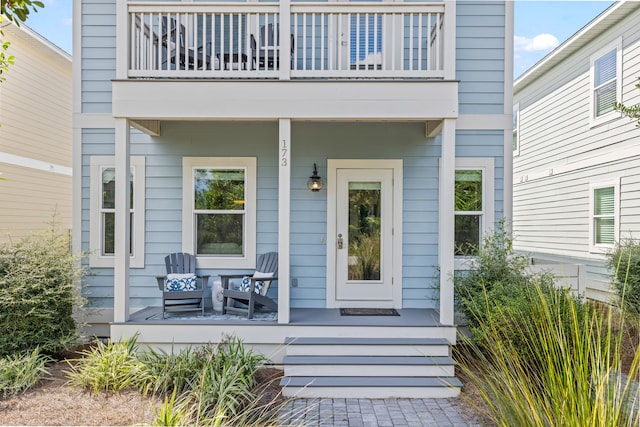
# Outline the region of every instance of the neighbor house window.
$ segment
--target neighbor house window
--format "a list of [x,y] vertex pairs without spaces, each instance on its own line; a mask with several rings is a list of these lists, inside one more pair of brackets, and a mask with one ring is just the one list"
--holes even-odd
[[[115,190],[116,184],[114,158],[110,156],[95,156],[91,158],[90,220],[90,267],[113,267],[115,248]],[[136,268],[144,268],[144,212],[145,164],[145,157],[132,157],[130,161],[131,166],[130,181],[130,203],[129,208],[131,233],[129,245],[130,249],[130,266]]]
[[621,40],[618,41],[595,54],[591,59],[591,109],[592,113],[591,117],[593,126],[613,117],[610,113],[614,112],[614,103],[621,101]]
[[197,257],[199,267],[220,268],[251,268],[255,265],[256,193],[256,158],[183,158],[183,204],[183,248],[185,252],[194,253]]
[[455,193],[454,234],[454,254],[458,257],[470,257],[477,256],[482,242],[482,237],[493,224],[494,199],[493,194],[494,190],[493,179],[493,158],[456,158],[455,182],[454,189]]
[[619,227],[618,214],[618,183],[610,183],[591,187],[591,249],[596,252],[605,251],[613,246],[617,240]]

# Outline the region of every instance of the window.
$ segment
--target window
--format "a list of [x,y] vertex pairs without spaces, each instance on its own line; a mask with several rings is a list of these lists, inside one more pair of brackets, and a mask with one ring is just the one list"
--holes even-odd
[[[115,168],[113,156],[93,156],[91,160],[90,220],[90,267],[113,267],[115,240]],[[145,157],[131,157],[130,204],[130,222],[131,226],[130,255],[130,266],[134,268],[144,268],[144,225]]]
[[514,155],[519,154],[520,148],[520,137],[519,133],[520,119],[519,104],[516,104],[513,109],[512,124],[513,131],[512,147]]
[[254,268],[256,252],[256,158],[183,158],[183,251],[196,254],[199,267],[212,268]]
[[618,183],[609,183],[591,187],[591,219],[590,230],[591,252],[603,252],[612,247],[617,242],[619,225],[618,220]]
[[621,40],[619,39],[615,44],[611,45],[600,51],[591,58],[591,97],[592,125],[596,125],[618,115],[608,114],[614,112],[614,103],[621,100],[621,86],[620,82],[621,64]]
[[494,158],[457,158],[456,163],[454,191],[455,191],[454,240],[454,256],[459,257],[470,257],[477,256],[482,241],[482,237],[494,223],[494,186],[493,182],[494,176]]

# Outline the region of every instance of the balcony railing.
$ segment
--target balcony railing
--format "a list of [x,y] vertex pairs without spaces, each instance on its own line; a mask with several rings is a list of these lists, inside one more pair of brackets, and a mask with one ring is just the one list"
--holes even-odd
[[[129,3],[129,34],[128,77],[133,78],[175,77],[224,78],[444,78],[445,35],[444,20],[445,7],[443,3],[359,3],[292,3],[286,21],[280,18],[281,9],[277,3]],[[288,28],[283,28],[282,21],[290,23]]]

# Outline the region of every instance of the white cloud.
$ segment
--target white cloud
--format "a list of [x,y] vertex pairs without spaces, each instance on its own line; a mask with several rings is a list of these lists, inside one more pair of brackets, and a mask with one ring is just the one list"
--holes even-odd
[[515,51],[526,51],[530,52],[535,51],[541,51],[550,50],[558,46],[559,42],[557,38],[550,34],[543,33],[531,38],[520,36],[514,36],[514,45]]

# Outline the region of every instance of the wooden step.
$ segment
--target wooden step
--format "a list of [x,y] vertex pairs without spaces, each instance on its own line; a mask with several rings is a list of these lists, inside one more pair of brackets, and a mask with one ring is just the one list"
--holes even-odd
[[444,356],[319,356],[285,356],[283,362],[285,376],[346,376],[387,377],[422,376],[426,377],[435,376],[453,376],[455,363],[451,357]]
[[455,376],[455,362],[450,356],[449,342],[443,338],[337,337],[305,337],[303,338],[287,338],[285,342],[286,354],[283,359],[284,375],[282,382],[284,396],[342,398],[442,398],[458,396],[460,392],[461,383]]
[[369,398],[373,399],[386,398],[446,398],[455,397],[459,395],[462,384],[456,377],[321,377],[307,376],[309,377],[299,377],[283,378],[280,383],[283,388],[283,394],[287,397],[312,398]]
[[287,338],[285,342],[287,355],[296,356],[304,355],[327,356],[443,356],[449,356],[449,344],[447,340],[442,338]]

